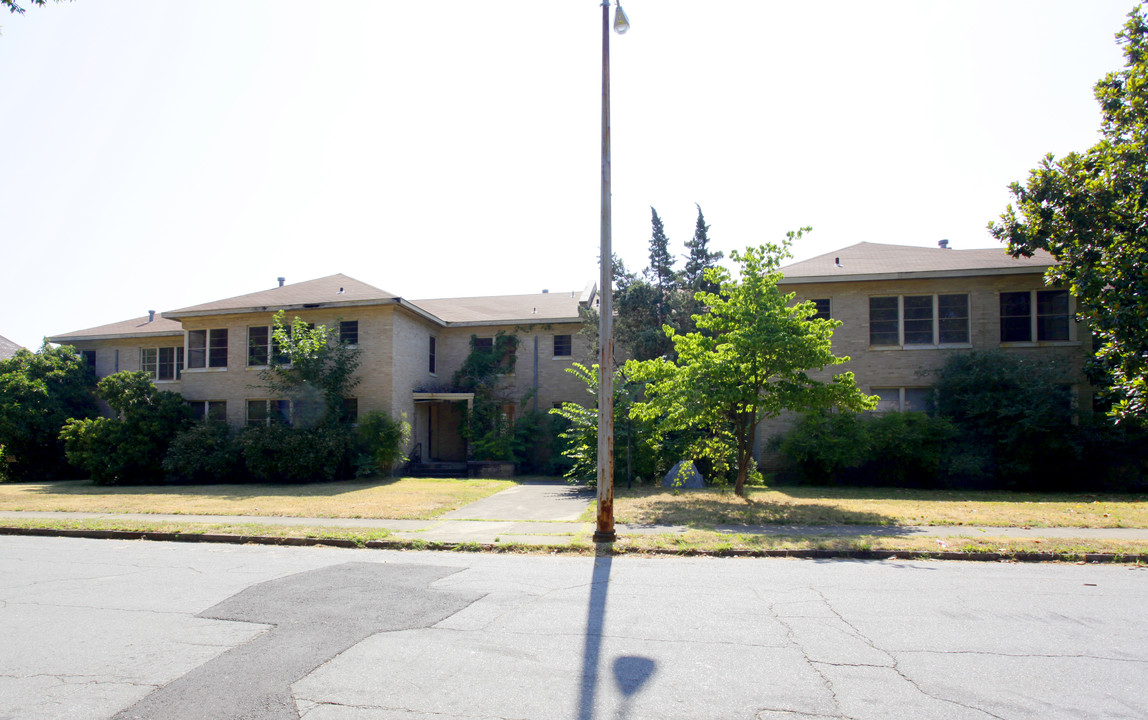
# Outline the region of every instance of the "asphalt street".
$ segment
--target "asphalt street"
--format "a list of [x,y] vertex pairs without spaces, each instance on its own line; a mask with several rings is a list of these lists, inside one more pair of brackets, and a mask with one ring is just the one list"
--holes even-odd
[[976,718],[1148,718],[1148,626],[1142,613],[1148,599],[1148,570],[1132,566],[883,561],[535,556],[219,545],[0,536],[0,720],[190,719],[451,720],[554,718],[744,718],[758,720]]

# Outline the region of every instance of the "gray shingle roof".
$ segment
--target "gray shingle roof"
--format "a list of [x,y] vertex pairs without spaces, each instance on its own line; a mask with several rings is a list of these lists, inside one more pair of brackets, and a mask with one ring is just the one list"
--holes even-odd
[[327,306],[340,305],[373,304],[396,299],[395,295],[342,274],[337,274],[321,278],[287,285],[257,292],[164,312],[165,317],[174,318],[196,315],[249,311],[259,311],[311,305]]
[[158,315],[150,322],[146,316],[95,327],[52,336],[48,339],[52,342],[66,344],[71,341],[114,338],[119,337],[145,337],[182,335],[182,324],[178,321],[166,319]]
[[21,346],[10,340],[0,335],[0,360],[8,359],[14,356],[17,350],[21,349]]
[[1048,252],[1038,251],[1032,258],[1012,258],[1001,248],[959,250],[862,242],[842,249],[782,267],[786,282],[821,280],[825,281],[864,279],[857,276],[888,276],[906,274],[926,274],[932,276],[940,276],[951,273],[960,274],[974,274],[978,271],[999,272],[1040,272],[1057,262]]
[[579,320],[579,307],[582,291],[556,292],[520,295],[412,300],[411,303],[447,323],[540,323]]

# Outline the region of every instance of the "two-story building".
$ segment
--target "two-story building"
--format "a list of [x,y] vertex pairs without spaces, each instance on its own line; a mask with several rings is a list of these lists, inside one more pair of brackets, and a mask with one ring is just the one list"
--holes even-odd
[[[890,245],[864,242],[783,267],[779,288],[796,294],[797,301],[814,301],[819,315],[841,321],[833,336],[833,353],[851,358],[849,363],[826,369],[824,375],[852,370],[862,391],[880,397],[878,410],[924,410],[931,394],[934,374],[953,353],[994,350],[1057,364],[1063,371],[1066,384],[1071,385],[1079,411],[1090,412],[1092,391],[1082,371],[1092,345],[1087,329],[1075,322],[1075,301],[1067,289],[1047,286],[1043,273],[1057,261],[1043,250],[1028,258],[1013,258],[1001,249],[951,250],[943,240],[937,248]],[[757,446],[792,425],[795,417],[784,417],[761,424]]]
[[344,401],[349,416],[375,411],[407,417],[412,426],[411,448],[417,448],[422,459],[449,461],[466,459],[466,447],[459,432],[461,408],[473,396],[455,391],[450,381],[470,351],[472,335],[478,348],[491,343],[499,332],[517,335],[519,342],[514,372],[504,377],[501,389],[508,400],[506,413],[521,412],[524,398],[527,410],[547,410],[561,401],[582,399],[586,388],[566,370],[575,361],[588,361],[579,310],[594,303],[594,290],[491,297],[408,300],[341,274],[277,287],[243,295],[88,329],[52,336],[49,341],[74,346],[93,366],[98,377],[126,370],[147,372],[159,388],[181,394],[202,416],[222,419],[234,425],[266,423],[292,412],[287,401],[269,395],[260,376],[277,352],[272,339],[273,315],[283,309],[288,322],[297,317],[308,323],[326,325],[338,334],[339,341],[357,347],[361,353],[354,396]]

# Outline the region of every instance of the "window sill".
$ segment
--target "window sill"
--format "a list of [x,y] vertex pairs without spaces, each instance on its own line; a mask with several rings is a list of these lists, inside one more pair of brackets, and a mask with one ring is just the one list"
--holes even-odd
[[227,371],[228,367],[210,367],[208,368],[186,368],[182,371],[184,375],[193,374],[217,372],[223,372]]
[[947,343],[943,344],[899,345],[877,346],[869,346],[868,350],[875,351],[916,351],[939,350],[964,349],[970,349],[973,347],[972,343]]
[[560,356],[556,355],[550,359],[558,361],[572,361],[572,355],[564,355]]
[[1005,348],[1020,348],[1043,347],[1079,347],[1082,343],[1079,341],[1000,341],[1000,347]]

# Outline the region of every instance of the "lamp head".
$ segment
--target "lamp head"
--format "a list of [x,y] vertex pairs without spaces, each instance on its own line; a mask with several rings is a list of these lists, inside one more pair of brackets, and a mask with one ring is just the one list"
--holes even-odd
[[616,11],[613,26],[613,31],[620,35],[625,34],[629,29],[630,25],[627,17],[619,1],[616,4]]

